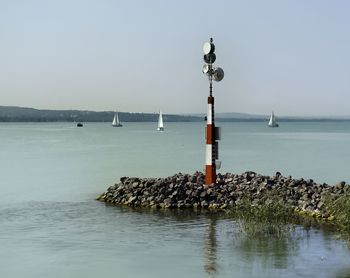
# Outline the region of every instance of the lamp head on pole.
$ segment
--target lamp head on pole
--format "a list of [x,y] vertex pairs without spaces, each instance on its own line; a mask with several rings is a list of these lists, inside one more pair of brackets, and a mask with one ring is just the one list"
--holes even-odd
[[208,76],[211,83],[211,80],[214,80],[218,82],[222,80],[224,76],[224,72],[222,68],[218,67],[216,68],[211,65],[216,61],[215,46],[213,42],[213,37],[212,39],[211,37],[209,42],[205,42],[203,46],[203,51],[204,55],[203,57],[205,64],[202,69],[202,72]]

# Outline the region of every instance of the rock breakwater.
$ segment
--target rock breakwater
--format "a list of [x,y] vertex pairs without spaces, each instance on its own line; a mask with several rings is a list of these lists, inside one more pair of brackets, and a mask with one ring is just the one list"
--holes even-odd
[[196,172],[192,175],[179,173],[169,177],[163,178],[146,178],[122,177],[118,183],[110,187],[101,195],[97,199],[108,203],[125,205],[135,207],[178,208],[196,208],[225,209],[234,207],[238,205],[242,202],[249,202],[253,205],[268,204],[277,200],[282,202],[287,206],[302,212],[306,212],[323,217],[331,216],[325,204],[327,198],[336,198],[350,193],[350,186],[344,182],[333,185],[316,183],[311,179],[295,179],[290,176],[286,177],[277,172],[274,176],[266,176],[249,171],[241,174],[226,173],[217,175],[216,184],[209,186],[204,185],[204,174],[201,172]]

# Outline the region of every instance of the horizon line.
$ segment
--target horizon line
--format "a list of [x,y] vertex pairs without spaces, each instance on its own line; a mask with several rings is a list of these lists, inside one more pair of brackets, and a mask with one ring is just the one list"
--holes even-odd
[[[115,110],[105,110],[83,109],[75,109],[71,108],[67,109],[39,108],[23,106],[9,105],[0,105],[0,107],[14,108],[27,109],[41,110],[56,111],[84,111],[101,113],[102,112],[111,112],[115,113]],[[329,119],[327,118],[335,119],[333,118],[342,119],[346,119],[350,118],[350,114],[348,115],[282,115],[284,114],[279,115],[274,112],[275,116],[278,118],[306,118]],[[270,113],[264,114],[259,114],[244,112],[216,112],[215,115],[228,114],[240,114],[245,115],[253,119],[257,117],[269,117]],[[199,117],[206,114],[205,112],[185,112],[183,113],[162,113],[165,115],[191,116]],[[158,111],[147,112],[141,111],[124,111],[118,110],[118,113],[128,113],[151,114],[157,114],[160,112]],[[227,118],[233,118],[232,117]]]

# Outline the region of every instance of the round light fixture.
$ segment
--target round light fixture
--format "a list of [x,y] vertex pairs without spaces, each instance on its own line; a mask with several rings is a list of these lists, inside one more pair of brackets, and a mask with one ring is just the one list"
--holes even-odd
[[204,64],[202,70],[203,73],[205,74],[209,73],[210,68],[208,64]]
[[209,54],[214,52],[215,50],[215,45],[213,43],[207,42],[205,44],[204,42],[203,49],[204,54]]
[[222,68],[219,67],[214,70],[213,79],[216,81],[221,81],[224,77],[224,72]]
[[216,58],[216,54],[214,53],[208,53],[210,54],[205,54],[203,57],[204,61],[209,64],[211,64],[215,62]]

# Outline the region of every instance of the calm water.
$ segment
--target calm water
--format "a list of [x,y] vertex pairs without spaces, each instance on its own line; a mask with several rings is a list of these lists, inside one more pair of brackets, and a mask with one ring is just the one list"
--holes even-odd
[[[335,239],[335,235],[321,230],[298,228],[291,234],[279,239],[261,240],[248,237],[241,233],[235,221],[200,213],[139,210],[108,206],[93,199],[122,176],[157,177],[171,175],[177,172],[190,173],[204,168],[204,123],[167,123],[165,133],[155,132],[156,123],[125,123],[124,128],[111,128],[109,123],[85,124],[82,129],[68,123],[8,124],[0,123],[0,277],[218,277],[350,277],[350,250],[345,242]],[[223,129],[220,145],[220,158],[223,163],[222,172],[241,172],[249,170],[271,175],[277,171],[296,177],[312,178],[319,182],[335,183],[343,180],[350,181],[350,123],[282,123],[279,129],[271,129],[260,123],[220,123]]]

